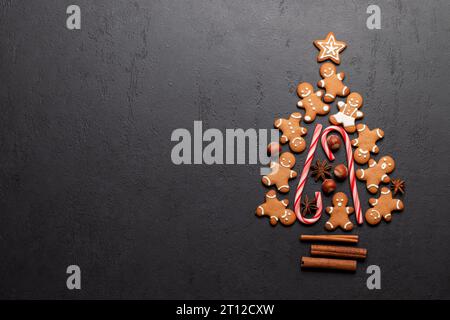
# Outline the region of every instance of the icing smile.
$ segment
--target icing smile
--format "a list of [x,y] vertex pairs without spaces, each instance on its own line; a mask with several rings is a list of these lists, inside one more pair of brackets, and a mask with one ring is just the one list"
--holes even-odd
[[283,159],[280,163],[283,167],[290,168],[290,161],[286,164],[287,163],[283,162]]
[[312,92],[308,89],[307,91],[302,91],[302,96],[305,97],[310,95],[311,93]]
[[334,73],[334,71],[333,70],[329,70],[330,72],[331,73],[326,73],[328,72],[324,71],[324,75],[327,77],[329,77],[333,75]]

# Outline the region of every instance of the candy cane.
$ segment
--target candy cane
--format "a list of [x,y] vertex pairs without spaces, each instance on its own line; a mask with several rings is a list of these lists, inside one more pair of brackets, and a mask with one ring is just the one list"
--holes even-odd
[[333,154],[330,150],[327,143],[327,134],[332,131],[338,131],[342,137],[343,137],[346,149],[348,166],[349,174],[349,179],[352,196],[356,214],[356,219],[358,224],[362,224],[363,220],[360,202],[357,188],[355,174],[353,157],[353,153],[350,139],[347,133],[343,128],[336,126],[329,126],[323,131],[321,139],[321,143],[325,153],[330,161],[333,161],[335,158]]
[[314,131],[312,139],[307,156],[305,162],[296,191],[294,202],[294,210],[296,215],[300,222],[307,224],[312,224],[316,222],[320,219],[323,207],[322,203],[321,192],[315,192],[315,197],[317,209],[315,215],[311,218],[307,218],[303,217],[300,211],[300,202],[303,190],[307,180],[312,160],[313,160],[316,149],[319,139],[322,128],[322,124],[317,124]]

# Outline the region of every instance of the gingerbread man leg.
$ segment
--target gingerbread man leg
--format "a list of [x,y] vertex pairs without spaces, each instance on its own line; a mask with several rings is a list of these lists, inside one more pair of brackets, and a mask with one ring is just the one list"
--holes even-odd
[[305,122],[309,123],[314,121],[316,117],[316,112],[311,109],[312,108],[307,108],[305,114],[304,118]]
[[290,189],[289,185],[287,184],[280,183],[276,183],[277,190],[282,193],[288,193]]
[[332,124],[337,126],[338,125],[341,123],[336,119],[335,115],[331,115],[329,118],[329,120]]
[[354,125],[349,125],[351,126],[347,126],[343,128],[349,133],[354,133],[356,130],[356,126]]
[[343,229],[347,231],[349,231],[353,229],[353,223],[348,220],[349,221],[343,222],[340,223],[342,224],[338,225]]
[[325,226],[325,229],[329,231],[332,231],[336,229],[339,225],[340,224],[337,218],[333,217],[332,217],[326,222]]
[[404,205],[402,201],[398,199],[394,199],[394,204],[392,205],[392,209],[388,212],[384,213],[382,213],[382,215],[385,221],[390,222],[392,218],[392,212],[391,210],[398,211],[400,211],[404,209]]
[[261,181],[262,181],[263,184],[267,186],[270,186],[274,183],[272,183],[270,175],[265,175],[267,176],[263,176]]
[[379,178],[370,176],[367,176],[366,185],[367,189],[370,193],[375,194],[378,192],[380,180]]

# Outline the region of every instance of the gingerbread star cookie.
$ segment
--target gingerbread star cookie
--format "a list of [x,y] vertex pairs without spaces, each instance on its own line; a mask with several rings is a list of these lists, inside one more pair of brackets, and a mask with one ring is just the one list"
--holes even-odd
[[291,225],[296,221],[296,216],[292,210],[286,208],[288,204],[288,200],[286,199],[281,200],[281,201],[277,199],[275,190],[271,190],[265,194],[265,202],[257,207],[256,211],[256,215],[261,216],[266,216],[270,217],[270,224],[274,226],[279,222],[286,226]]
[[346,43],[341,41],[337,41],[333,32],[329,32],[327,36],[324,40],[314,40],[314,44],[320,51],[317,57],[317,61],[320,62],[327,60],[332,60],[335,64],[340,64],[340,58],[339,54],[347,47]]
[[374,198],[369,198],[369,204],[374,208],[370,208],[366,211],[365,216],[366,221],[370,224],[373,225],[379,224],[382,218],[386,221],[390,222],[392,218],[392,211],[399,211],[403,210],[404,206],[403,202],[398,199],[393,199],[391,191],[386,187],[381,188],[381,194],[378,199]]
[[375,154],[379,153],[379,149],[375,142],[384,137],[384,131],[378,128],[371,130],[367,125],[363,124],[358,124],[356,127],[358,134],[358,138],[352,140],[351,143],[354,147],[358,147],[357,148],[354,153],[354,160],[359,164],[364,164],[369,161],[371,152]]
[[282,131],[282,136],[280,137],[280,141],[283,145],[289,141],[289,145],[290,149],[294,152],[299,153],[305,150],[306,146],[305,140],[301,137],[307,134],[307,129],[300,126],[300,122],[302,118],[301,114],[297,112],[291,114],[289,118],[287,119],[280,118],[275,120],[274,125],[277,128]]

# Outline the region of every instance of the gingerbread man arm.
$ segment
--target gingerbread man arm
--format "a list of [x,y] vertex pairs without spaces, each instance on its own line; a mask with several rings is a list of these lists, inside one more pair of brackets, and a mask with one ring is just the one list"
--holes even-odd
[[276,128],[280,128],[283,122],[283,119],[279,118],[275,120],[274,123],[274,127]]
[[[366,172],[367,177],[366,180],[366,186],[367,190],[371,193],[374,194],[379,190],[379,185],[381,181],[381,177],[375,175],[371,175]],[[371,170],[369,169],[365,170],[367,171]]]
[[262,181],[264,185],[269,186],[275,184],[278,179],[277,178],[275,175],[276,174],[278,170],[278,166],[277,163],[272,161],[270,164],[270,168],[272,169],[271,173],[262,177]]
[[364,132],[367,128],[368,127],[364,124],[357,124],[357,125],[356,127],[358,132]]
[[273,226],[277,224],[279,220],[279,218],[274,215],[273,214],[270,218],[270,224]]
[[364,115],[362,111],[357,111],[356,114],[356,119],[359,119],[363,117]]
[[356,172],[356,175],[358,179],[362,181],[366,181],[367,179],[367,177],[366,170],[362,169],[358,169]]
[[377,162],[373,159],[371,158],[368,163],[369,167],[371,168],[377,165]]
[[284,199],[280,201],[283,205],[285,207],[287,207],[289,203],[289,200],[288,199]]
[[303,104],[302,100],[299,100],[297,104],[299,106],[297,107],[302,107],[303,105]]
[[343,101],[339,101],[338,103],[337,101],[337,104],[339,111],[343,112],[342,111],[345,107],[345,103]]
[[358,147],[359,143],[359,142],[358,138],[354,138],[356,139],[352,139],[351,142],[352,146],[357,147]]
[[324,88],[326,83],[325,84],[325,80],[323,79],[319,81],[318,80],[317,86],[321,88]]
[[345,73],[344,72],[340,72],[337,74],[337,78],[342,81],[342,79],[343,81],[345,77]]
[[326,213],[331,214],[333,210],[333,207],[326,207]]
[[384,131],[378,128],[377,128],[375,129],[374,129],[370,132],[374,142],[375,142],[374,145],[370,151],[375,154],[377,154],[379,151],[379,149],[377,145],[376,146],[376,141],[384,137]]
[[265,207],[267,207],[267,203],[262,203],[264,204],[259,205],[256,210],[256,214],[259,216],[263,216],[265,213],[267,208]]
[[369,199],[369,203],[372,207],[376,205],[377,205],[378,201],[379,200],[375,198],[371,198]]
[[301,132],[302,135],[306,135],[308,131],[307,128],[303,127],[301,127],[300,126]]
[[346,207],[346,212],[349,216],[350,215],[353,213],[354,213],[354,208],[352,207]]
[[289,177],[292,178],[293,178],[297,177],[297,172],[293,170],[290,170],[290,174]]
[[383,174],[382,178],[381,176],[381,181],[385,183],[389,183],[390,182],[390,178],[387,174]]
[[378,128],[377,128],[373,130],[375,131],[375,133],[378,137],[380,139],[384,137],[384,131],[382,129]]
[[318,97],[322,97],[323,95],[323,91],[321,90],[319,90],[315,92],[316,96]]

